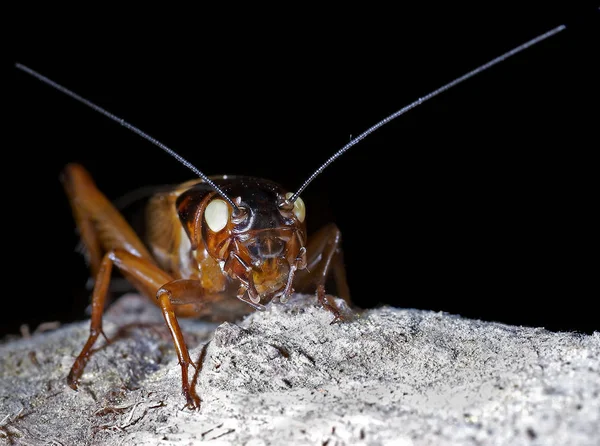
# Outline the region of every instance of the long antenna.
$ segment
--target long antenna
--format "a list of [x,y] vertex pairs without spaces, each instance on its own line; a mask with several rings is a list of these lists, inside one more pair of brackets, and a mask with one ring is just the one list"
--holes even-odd
[[171,149],[156,139],[124,120],[86,99],[28,67],[19,63],[15,63],[16,68],[22,70],[46,84],[82,103],[137,134],[146,140],[162,149],[202,179],[208,184],[226,201],[231,205],[235,212],[239,211],[238,206],[207,176],[188,161]]
[[335,153],[312,174],[302,185],[287,201],[292,204],[312,181],[323,172],[323,170],[350,148],[358,143],[376,130],[415,107],[466,80],[482,72],[516,54],[564,30],[567,26],[561,25],[503,54],[446,84],[441,87],[422,97],[383,119],[350,141]]

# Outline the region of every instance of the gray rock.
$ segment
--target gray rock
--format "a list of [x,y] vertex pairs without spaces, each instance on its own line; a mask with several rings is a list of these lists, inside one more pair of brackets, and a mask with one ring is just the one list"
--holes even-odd
[[201,372],[195,376],[202,405],[199,411],[185,410],[180,381],[180,371],[169,334],[157,308],[139,296],[129,295],[118,300],[105,315],[105,332],[114,341],[107,345],[101,338],[76,392],[66,385],[65,378],[88,333],[89,322],[76,323],[25,338],[4,340],[0,348],[0,438],[7,444],[32,445],[184,445],[211,440],[211,444],[419,445],[600,445],[600,332],[587,335],[469,320],[449,314],[387,307],[368,311],[353,321],[331,325],[332,315],[319,307],[312,296],[294,296],[289,303],[269,305],[267,311],[254,313],[237,323],[213,324],[190,320],[180,321],[193,359],[197,360],[209,340]]

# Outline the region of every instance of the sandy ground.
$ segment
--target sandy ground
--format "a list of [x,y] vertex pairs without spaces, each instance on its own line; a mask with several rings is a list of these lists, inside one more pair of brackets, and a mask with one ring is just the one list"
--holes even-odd
[[196,378],[202,405],[199,411],[186,410],[180,388],[180,371],[169,335],[157,309],[136,295],[125,296],[110,308],[105,319],[105,331],[114,341],[108,345],[101,339],[76,392],[66,385],[65,378],[89,331],[88,322],[76,323],[24,338],[4,340],[0,347],[0,443],[24,445],[186,445],[197,443],[259,445],[600,445],[600,334],[553,333],[540,328],[518,327],[467,319],[448,314],[387,307],[366,312],[353,321],[331,325],[331,314],[319,307],[311,296],[294,296],[287,305],[270,305],[266,312],[255,313],[237,323],[212,324],[188,320],[181,323],[194,361],[200,357],[203,346],[209,341],[202,371]]

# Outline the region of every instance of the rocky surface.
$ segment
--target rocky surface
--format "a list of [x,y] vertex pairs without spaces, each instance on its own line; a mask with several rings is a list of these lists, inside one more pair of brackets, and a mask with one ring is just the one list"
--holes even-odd
[[210,440],[210,444],[278,445],[282,444],[339,445],[600,445],[600,334],[555,333],[539,328],[519,327],[466,319],[450,314],[387,307],[368,311],[350,322],[330,324],[333,317],[308,296],[294,296],[287,305],[271,304],[266,311],[253,314],[236,323],[213,324],[189,320],[181,321],[193,360],[198,360],[207,341],[202,371],[194,378],[203,403],[199,411],[187,410],[181,392],[180,371],[171,341],[158,309],[137,295],[123,296],[105,315],[105,330],[113,342],[97,341],[98,350],[88,364],[77,392],[66,386],[65,378],[89,331],[89,322],[75,323],[24,338],[5,340],[0,346],[0,443],[26,445],[181,445]]

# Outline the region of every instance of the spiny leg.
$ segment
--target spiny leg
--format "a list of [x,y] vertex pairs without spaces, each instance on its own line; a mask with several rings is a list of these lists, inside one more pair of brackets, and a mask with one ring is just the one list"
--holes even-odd
[[[192,362],[173,308],[173,304],[181,304],[183,312],[188,315],[197,310],[200,302],[197,296],[206,296],[200,282],[191,280],[176,280],[155,265],[126,251],[120,250],[113,250],[105,255],[102,262],[101,273],[97,279],[97,284],[94,290],[92,320],[89,337],[84,347],[74,363],[68,378],[69,385],[75,389],[85,366],[91,355],[91,349],[102,330],[102,316],[104,299],[110,278],[112,265],[116,265],[125,276],[142,292],[147,295],[156,295],[156,300],[161,309],[167,326],[172,337],[181,368],[182,378],[182,390],[187,402],[187,408],[199,408],[200,400],[194,390],[190,388],[188,377],[188,367]],[[190,295],[196,296],[196,303],[191,303]]]
[[341,233],[335,224],[328,224],[322,228],[310,238],[307,248],[307,268],[297,272],[296,285],[297,291],[304,292],[316,289],[316,295],[322,306],[334,315],[332,323],[345,318],[333,300],[325,292],[325,283],[329,274],[333,273],[338,295],[352,308],[341,247]]
[[180,279],[167,283],[160,288],[156,294],[156,297],[160,306],[166,323],[172,336],[181,369],[182,379],[182,391],[186,399],[186,407],[192,409],[200,407],[200,399],[195,390],[195,386],[190,386],[188,376],[189,365],[196,366],[191,359],[173,308],[173,304],[189,304],[192,302],[202,302],[202,297],[206,298],[206,302],[210,301],[210,296],[205,296],[205,291],[202,287],[200,281]]
[[101,261],[92,296],[92,311],[90,329],[90,333],[85,344],[73,365],[67,378],[68,385],[76,390],[80,378],[92,352],[92,348],[100,334],[104,334],[102,328],[102,317],[113,265],[117,266],[132,283],[142,292],[146,293],[150,291],[154,294],[163,284],[172,281],[172,277],[153,264],[124,250],[115,249],[106,253]]
[[92,313],[91,318],[90,333],[86,342],[80,353],[76,359],[67,377],[67,383],[72,389],[76,390],[78,386],[78,382],[91,355],[91,350],[99,335],[101,334],[108,340],[102,329],[102,317],[113,263],[108,253],[100,264],[92,297]]

